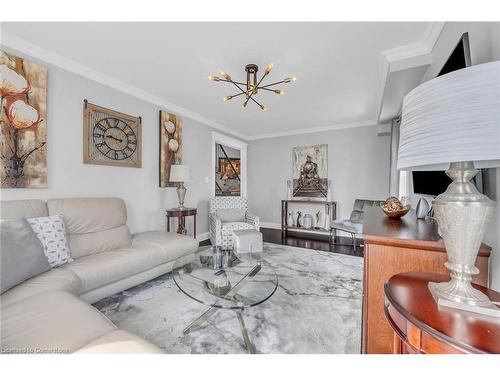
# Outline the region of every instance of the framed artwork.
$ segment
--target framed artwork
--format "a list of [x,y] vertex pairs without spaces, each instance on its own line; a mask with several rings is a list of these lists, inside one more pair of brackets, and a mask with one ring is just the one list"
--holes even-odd
[[176,164],[182,164],[182,123],[181,118],[173,114],[160,110],[159,115],[159,187],[172,187],[177,186],[177,184],[169,181],[170,173],[170,166]]
[[83,132],[83,163],[88,164],[141,168],[142,137],[141,130],[141,117],[135,117],[92,104],[86,100],[84,101]]
[[315,200],[326,200],[328,195],[328,145],[324,144],[320,145],[294,147],[292,151],[293,169],[293,191],[292,195],[294,199]]
[[0,179],[2,188],[47,188],[47,68],[25,59],[12,55],[0,50]]
[[223,158],[219,158],[219,168],[221,176],[221,179],[225,180],[230,179],[237,179],[240,174],[240,159],[238,158],[229,158],[231,159]]

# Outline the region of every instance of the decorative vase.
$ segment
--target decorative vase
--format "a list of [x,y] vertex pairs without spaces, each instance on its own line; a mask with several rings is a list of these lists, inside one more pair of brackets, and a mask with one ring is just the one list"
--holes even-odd
[[305,214],[303,220],[303,227],[307,229],[308,229],[312,228],[313,220],[313,219],[312,215],[308,214]]
[[299,210],[297,213],[296,224],[297,227],[301,227],[301,225],[302,217],[301,219],[302,214]]
[[287,226],[293,226],[294,223],[293,214],[292,212],[289,212],[287,218]]
[[292,198],[293,193],[292,190],[292,182],[291,180],[287,180],[287,200],[291,200]]
[[416,215],[418,219],[425,219],[426,216],[429,212],[430,208],[429,204],[425,198],[421,197],[418,202],[416,208]]
[[331,229],[330,216],[330,207],[327,203],[327,205],[325,205],[325,217],[323,229],[324,227],[324,229],[329,231]]

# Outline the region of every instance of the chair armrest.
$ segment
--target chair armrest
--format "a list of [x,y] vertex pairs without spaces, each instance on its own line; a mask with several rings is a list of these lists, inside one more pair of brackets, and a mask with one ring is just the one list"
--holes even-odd
[[209,220],[210,238],[213,245],[217,245],[222,237],[222,222],[220,218],[214,213],[209,215]]
[[260,224],[260,222],[259,217],[247,211],[245,214],[245,222],[254,226],[256,230],[259,230]]

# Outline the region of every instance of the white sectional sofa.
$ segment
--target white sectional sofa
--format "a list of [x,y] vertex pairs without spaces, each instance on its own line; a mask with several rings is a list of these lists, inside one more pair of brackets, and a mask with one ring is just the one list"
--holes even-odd
[[116,198],[66,198],[64,199],[7,201],[0,202],[0,215],[2,219],[49,216],[62,213],[66,227],[71,255],[74,261],[34,277],[3,293],[0,297],[1,316],[0,323],[0,346],[3,353],[67,353],[160,353],[160,349],[133,334],[120,330],[90,304],[111,295],[171,271],[174,261],[181,258],[188,262],[198,247],[197,241],[192,238],[172,233],[154,231],[131,234],[126,223],[127,218],[125,202]]

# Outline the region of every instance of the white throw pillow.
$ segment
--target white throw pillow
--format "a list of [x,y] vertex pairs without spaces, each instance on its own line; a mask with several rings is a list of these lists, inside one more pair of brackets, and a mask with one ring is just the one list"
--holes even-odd
[[44,217],[30,218],[27,219],[33,230],[42,244],[44,249],[44,252],[48,260],[50,267],[54,268],[73,261],[69,249],[63,217],[60,213],[56,215]]

